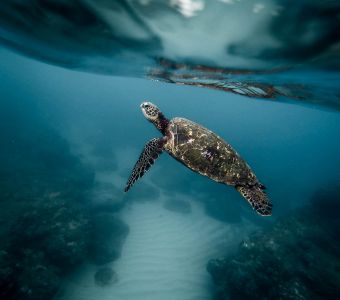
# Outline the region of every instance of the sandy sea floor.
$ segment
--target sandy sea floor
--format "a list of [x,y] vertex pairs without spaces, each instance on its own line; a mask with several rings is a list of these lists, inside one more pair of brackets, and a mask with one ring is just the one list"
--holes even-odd
[[108,286],[102,287],[95,284],[94,275],[99,267],[89,264],[84,265],[68,279],[66,284],[57,298],[63,300],[80,299],[84,300],[91,299],[119,299],[123,300],[146,299],[168,300],[172,299],[181,300],[196,300],[211,299],[213,287],[210,275],[206,270],[207,261],[212,258],[217,257],[225,253],[226,246],[236,243],[239,232],[230,226],[217,221],[209,217],[204,213],[200,204],[190,201],[192,209],[190,215],[166,210],[162,205],[162,200],[150,202],[132,203],[121,212],[121,219],[130,226],[130,232],[125,242],[120,259],[110,265],[118,275],[118,282]]

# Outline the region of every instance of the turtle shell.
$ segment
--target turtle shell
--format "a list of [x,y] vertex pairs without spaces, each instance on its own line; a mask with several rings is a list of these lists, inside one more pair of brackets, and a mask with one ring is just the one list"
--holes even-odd
[[210,178],[216,181],[232,185],[253,185],[258,182],[255,175],[247,164],[230,145],[217,135],[206,128],[189,120],[182,118],[173,118],[169,124],[166,133],[168,140],[164,147],[167,152],[176,159],[194,171]]

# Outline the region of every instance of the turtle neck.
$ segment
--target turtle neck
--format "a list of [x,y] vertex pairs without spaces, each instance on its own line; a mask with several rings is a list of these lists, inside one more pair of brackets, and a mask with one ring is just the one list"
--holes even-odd
[[158,128],[156,129],[160,130],[163,135],[165,135],[165,132],[168,126],[169,122],[169,120],[161,113],[159,113],[159,117],[158,118],[154,123],[154,125]]

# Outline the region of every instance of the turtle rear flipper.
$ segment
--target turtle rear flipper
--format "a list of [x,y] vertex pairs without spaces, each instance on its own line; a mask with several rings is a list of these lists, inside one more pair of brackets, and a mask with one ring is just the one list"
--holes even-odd
[[272,213],[272,205],[269,200],[266,194],[263,190],[261,186],[253,185],[255,186],[237,186],[236,188],[241,194],[251,205],[255,211],[259,214],[263,216],[270,216]]
[[163,138],[155,138],[151,140],[145,145],[143,150],[138,160],[135,165],[129,178],[124,191],[127,192],[137,180],[143,176],[149,169],[154,163],[154,162],[162,152],[163,151],[163,147],[167,139]]

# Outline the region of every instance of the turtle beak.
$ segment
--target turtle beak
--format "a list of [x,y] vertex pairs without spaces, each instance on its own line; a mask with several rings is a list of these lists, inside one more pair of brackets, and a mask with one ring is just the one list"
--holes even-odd
[[142,109],[146,107],[145,106],[149,104],[150,106],[150,102],[143,102],[140,106]]
[[147,117],[147,114],[145,108],[146,102],[143,102],[140,106],[142,112],[145,117]]

